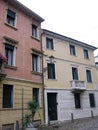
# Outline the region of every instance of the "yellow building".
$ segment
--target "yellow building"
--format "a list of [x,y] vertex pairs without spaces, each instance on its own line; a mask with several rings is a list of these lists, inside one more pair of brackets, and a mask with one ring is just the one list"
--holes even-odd
[[51,122],[55,121],[58,121],[71,120],[79,118],[89,117],[94,115],[94,116],[98,115],[98,99],[97,101],[98,95],[98,83],[97,76],[94,59],[94,55],[93,53],[96,48],[90,45],[84,43],[65,36],[52,32],[48,30],[43,30],[42,39],[42,46],[44,55],[43,56],[43,62],[44,82],[44,91],[45,117],[45,121],[47,124],[50,120]]

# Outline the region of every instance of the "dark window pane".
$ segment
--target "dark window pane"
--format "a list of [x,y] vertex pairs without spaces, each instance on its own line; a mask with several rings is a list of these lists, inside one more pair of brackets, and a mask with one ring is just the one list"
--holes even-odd
[[84,49],[84,57],[85,59],[89,59],[88,50]]
[[37,26],[36,25],[32,25],[32,35],[33,37],[37,37]]
[[8,9],[7,15],[13,18],[14,20],[15,18],[15,13],[12,11]]
[[90,107],[95,107],[95,100],[94,95],[95,94],[91,93],[89,95]]
[[15,21],[16,13],[15,13],[12,11],[8,9],[7,12],[7,23],[13,26],[15,26]]
[[13,66],[13,60],[14,50],[14,46],[13,46],[6,44],[5,47],[5,54],[8,60],[8,65]]
[[77,68],[72,67],[72,72],[73,80],[78,80],[78,72]]
[[33,67],[33,71],[37,72],[38,70],[38,55],[33,54],[32,57]]
[[72,55],[76,55],[75,52],[75,46],[71,45],[70,46],[70,54]]
[[86,70],[87,80],[87,82],[92,82],[91,73],[91,71],[90,70]]
[[39,106],[39,88],[33,88],[33,101],[35,101]]
[[12,108],[13,106],[13,86],[11,85],[3,85],[3,108]]
[[46,48],[53,50],[54,49],[53,44],[53,39],[47,38],[46,39]]
[[55,64],[48,63],[47,66],[48,64],[48,79],[55,79]]
[[75,103],[75,108],[81,108],[80,99],[80,94],[79,93],[75,93],[74,95]]

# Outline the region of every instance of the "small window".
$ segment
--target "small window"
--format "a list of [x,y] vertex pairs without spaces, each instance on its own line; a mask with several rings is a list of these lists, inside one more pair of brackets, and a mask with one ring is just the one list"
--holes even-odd
[[95,100],[94,95],[95,94],[91,93],[89,95],[90,107],[95,107]]
[[75,46],[74,45],[70,45],[70,54],[72,55],[76,55],[75,48]]
[[75,108],[81,108],[80,98],[80,94],[79,93],[75,93],[74,96],[75,104]]
[[13,86],[11,85],[3,85],[3,108],[13,108]]
[[32,36],[36,38],[38,38],[38,27],[36,25],[32,25]]
[[84,49],[84,59],[89,59],[88,50]]
[[7,44],[5,44],[5,54],[8,60],[8,64],[9,66],[13,66],[14,65],[13,61],[14,63],[14,46]]
[[73,80],[78,80],[78,69],[73,67],[72,68],[72,74]]
[[51,50],[55,49],[54,48],[53,43],[53,39],[49,38],[46,38],[46,48],[50,49]]
[[49,63],[47,64],[48,70],[48,79],[55,79],[55,64]]
[[91,71],[90,70],[86,70],[87,82],[92,82]]
[[14,124],[4,124],[6,125],[2,125],[2,130],[14,130]]
[[39,105],[39,88],[33,88],[33,101]]
[[32,54],[32,68],[34,72],[40,72],[40,59],[39,55],[35,54]]
[[11,25],[11,26],[15,26],[16,14],[16,13],[9,9],[7,11],[7,23]]

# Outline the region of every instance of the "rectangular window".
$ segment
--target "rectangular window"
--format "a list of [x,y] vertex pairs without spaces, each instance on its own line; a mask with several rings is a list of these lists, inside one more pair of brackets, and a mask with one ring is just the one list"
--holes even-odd
[[14,124],[6,124],[2,126],[2,130],[14,130]]
[[13,64],[14,58],[13,60],[14,56],[14,46],[7,44],[5,44],[5,54],[8,60],[8,65],[13,66]]
[[34,54],[32,54],[32,66],[33,64],[32,68],[34,72],[40,72],[40,57],[38,55]]
[[3,105],[2,103],[3,107],[4,108],[13,108],[13,86],[11,85],[3,85]]
[[91,71],[90,70],[86,70],[87,82],[92,82]]
[[75,108],[81,108],[80,98],[80,94],[79,93],[75,93],[74,96],[75,104]]
[[48,79],[55,79],[55,64],[49,63],[47,64],[48,70]]
[[51,50],[55,49],[54,48],[53,43],[53,39],[49,38],[46,38],[46,48],[50,49]]
[[94,94],[93,93],[89,93],[89,95],[90,107],[95,107],[95,101]]
[[74,45],[70,45],[70,54],[72,55],[76,55],[75,48],[75,46]]
[[15,26],[16,13],[9,9],[7,11],[7,23],[11,25],[11,26]]
[[88,50],[84,49],[84,59],[89,59]]
[[78,80],[78,69],[73,67],[72,68],[72,74],[73,80]]
[[39,105],[39,88],[33,88],[33,101]]
[[38,27],[36,25],[32,25],[32,36],[36,38],[38,38]]

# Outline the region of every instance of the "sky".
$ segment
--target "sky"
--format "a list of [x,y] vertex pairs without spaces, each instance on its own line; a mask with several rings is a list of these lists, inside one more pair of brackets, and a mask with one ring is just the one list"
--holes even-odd
[[[96,47],[98,48],[98,10],[98,0],[17,0],[39,15],[46,20],[42,23],[42,29],[46,29],[60,34],[66,36],[80,41]],[[94,52],[94,56],[98,55],[98,49]]]

